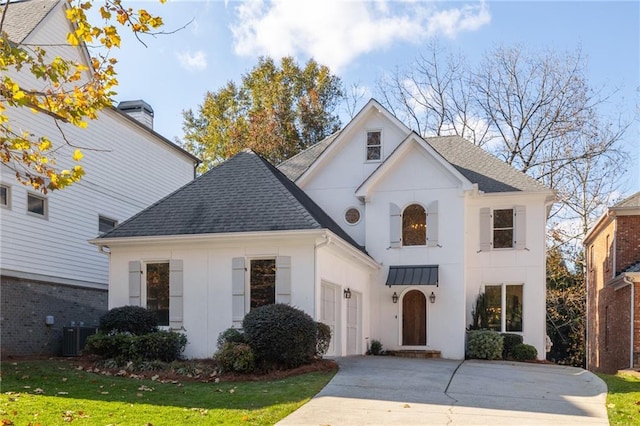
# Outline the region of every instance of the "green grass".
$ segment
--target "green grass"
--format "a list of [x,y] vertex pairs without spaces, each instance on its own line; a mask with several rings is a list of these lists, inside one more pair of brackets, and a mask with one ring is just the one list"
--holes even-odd
[[623,374],[612,375],[598,374],[598,376],[606,382],[608,388],[607,403],[607,407],[608,415],[611,426],[624,425],[640,425],[640,378],[631,375]]
[[274,381],[202,383],[198,382],[183,382],[179,384],[161,383],[155,381],[100,375],[76,369],[69,361],[63,360],[3,362],[0,401],[0,425],[89,425],[207,425],[228,424],[271,425],[297,409],[323,388],[335,373],[316,372]]

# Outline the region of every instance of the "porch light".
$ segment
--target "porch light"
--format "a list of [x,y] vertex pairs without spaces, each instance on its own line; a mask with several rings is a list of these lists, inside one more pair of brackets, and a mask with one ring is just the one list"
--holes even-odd
[[395,291],[392,296],[392,300],[395,305],[398,301],[399,297]]
[[351,292],[350,288],[348,288],[344,290],[344,298],[346,299],[350,299],[351,297]]
[[430,303],[435,303],[436,298],[436,294],[435,296],[434,292],[431,292],[431,293],[428,298],[429,298]]

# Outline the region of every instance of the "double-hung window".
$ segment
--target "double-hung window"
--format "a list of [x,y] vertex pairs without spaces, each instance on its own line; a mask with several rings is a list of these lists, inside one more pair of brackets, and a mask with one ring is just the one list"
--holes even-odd
[[255,259],[250,261],[250,307],[251,309],[276,303],[276,259]]
[[493,249],[509,249],[526,250],[526,210],[524,206],[515,206],[513,207],[492,209],[487,207],[480,209],[480,251],[489,251]]
[[146,298],[146,308],[157,315],[159,326],[169,326],[169,296],[170,284],[169,277],[170,275],[169,262],[161,262],[157,263],[146,263]]
[[488,325],[491,330],[502,332],[523,332],[523,284],[499,284],[497,285],[485,285],[485,293]]
[[381,159],[382,140],[381,135],[381,131],[377,130],[377,131],[367,131],[366,152],[366,161],[380,161]]
[[6,185],[2,184],[0,184],[0,207],[9,208],[10,208],[10,198],[11,200],[10,191],[10,187]]

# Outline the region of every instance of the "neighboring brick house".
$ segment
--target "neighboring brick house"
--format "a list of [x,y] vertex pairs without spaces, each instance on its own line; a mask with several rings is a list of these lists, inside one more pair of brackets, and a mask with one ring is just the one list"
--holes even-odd
[[622,369],[640,367],[640,191],[609,208],[587,234],[584,241],[587,269],[587,368],[594,371],[609,373]]

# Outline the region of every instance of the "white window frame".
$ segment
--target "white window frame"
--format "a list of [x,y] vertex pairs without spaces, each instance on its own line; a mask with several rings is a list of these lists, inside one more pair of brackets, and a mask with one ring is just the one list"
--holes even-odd
[[0,208],[11,209],[11,194],[12,196],[11,186],[3,183],[1,185],[0,183],[0,188],[4,188],[6,191],[6,204],[0,204]]
[[[365,134],[364,153],[365,162],[370,163],[378,163],[382,161],[383,155],[383,134],[382,129],[368,129]],[[370,146],[368,143],[369,135],[371,133],[379,133],[380,137],[379,138],[379,145],[371,145],[371,147],[379,147],[379,159],[368,159],[368,150]]]
[[[491,236],[492,248],[495,250],[511,250],[515,249],[516,225],[516,219],[515,215],[516,211],[514,207],[508,207],[504,208],[500,208],[492,209],[491,214],[492,214],[491,221]],[[496,215],[495,211],[500,211],[503,210],[511,210],[512,224],[511,228],[497,228],[495,225]],[[506,230],[511,230],[511,245],[507,247],[495,247],[495,231],[504,231]]]
[[276,268],[274,278],[274,303],[277,303],[277,290],[276,286],[277,280],[277,260],[276,256],[256,256],[254,257],[247,257],[246,261],[245,282],[245,314],[250,312],[251,308],[251,262],[259,260],[270,261],[274,261],[274,267]]
[[[483,284],[482,289],[486,296],[487,287],[501,287],[501,309],[500,330],[495,330],[501,333],[505,333],[522,334],[524,333],[525,303],[524,305],[525,291],[525,284],[522,282],[509,282],[505,283],[487,283]],[[522,300],[519,302],[522,308],[521,319],[522,324],[521,325],[522,331],[506,331],[506,310],[507,306],[506,299],[506,288],[509,286],[522,286]]]
[[[147,309],[147,265],[151,264],[155,264],[166,263],[169,268],[169,293],[171,290],[171,263],[169,259],[159,259],[155,260],[146,260],[142,262],[142,281],[140,287],[140,306]],[[157,327],[161,330],[169,330],[171,321],[170,322],[171,315],[170,311],[171,307],[169,307],[169,324],[165,326],[166,325],[160,325]]]
[[[48,219],[48,211],[49,213],[48,204],[48,198],[31,192],[27,192],[26,208],[27,214],[31,216],[40,218],[44,219]],[[29,210],[29,197],[37,198],[43,201],[43,214],[36,213]]]
[[[354,206],[351,206],[346,209],[345,210],[343,214],[343,219],[346,224],[350,226],[354,226],[359,224],[362,220],[362,212],[359,208]],[[358,212],[359,216],[358,220],[352,223],[348,221],[346,216],[348,211],[352,210],[352,209],[356,210]]]

